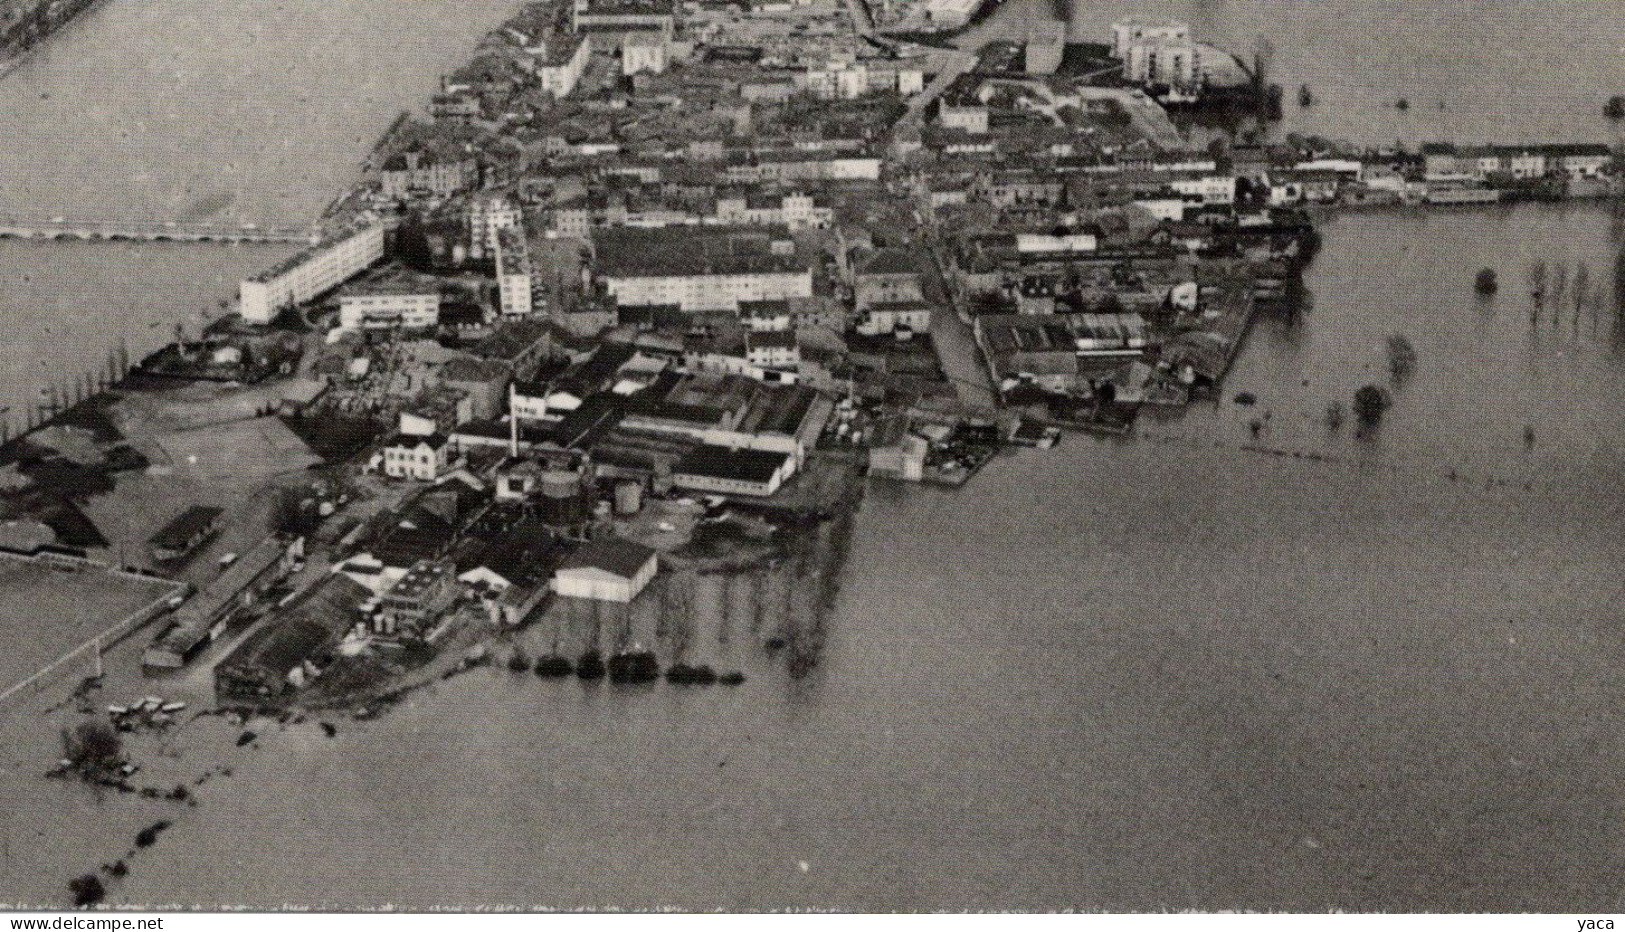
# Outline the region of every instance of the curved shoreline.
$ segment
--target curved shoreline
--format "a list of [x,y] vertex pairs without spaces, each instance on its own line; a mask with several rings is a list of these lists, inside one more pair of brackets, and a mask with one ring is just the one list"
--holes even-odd
[[79,21],[105,4],[106,0],[89,0],[85,5],[69,13],[60,21],[50,26],[49,30],[33,44],[24,48],[8,50],[0,53],[7,56],[0,59],[0,80],[4,79],[29,60],[33,54],[66,28]]

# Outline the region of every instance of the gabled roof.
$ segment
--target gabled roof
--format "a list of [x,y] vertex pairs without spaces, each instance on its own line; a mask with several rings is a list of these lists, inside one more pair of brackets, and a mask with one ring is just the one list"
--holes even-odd
[[205,506],[191,506],[158,531],[149,539],[149,543],[155,546],[171,549],[177,549],[187,547],[197,535],[207,532],[218,520],[224,512],[221,508]]
[[900,249],[885,248],[877,251],[864,262],[860,274],[875,275],[919,274],[919,268],[912,254]]
[[574,570],[597,570],[625,578],[632,579],[657,553],[650,548],[619,537],[610,537],[593,541],[583,545],[563,561],[559,568],[559,572]]
[[679,474],[756,483],[767,483],[789,458],[788,453],[743,449],[737,450],[715,445],[702,445],[690,452],[674,469],[674,474]]
[[456,559],[458,572],[463,573],[482,568],[489,570],[515,586],[537,586],[551,576],[563,555],[558,542],[545,526],[536,521],[526,520],[501,533],[482,539],[472,539],[459,552]]
[[426,435],[415,435],[396,432],[385,441],[384,446],[388,448],[399,448],[416,449],[421,446],[427,445],[434,450],[439,450],[449,442],[449,436],[436,432]]

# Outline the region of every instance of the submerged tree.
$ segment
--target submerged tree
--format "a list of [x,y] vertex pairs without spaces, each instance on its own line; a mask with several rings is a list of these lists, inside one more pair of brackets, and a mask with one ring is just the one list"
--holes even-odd
[[1380,423],[1384,413],[1391,403],[1391,398],[1386,390],[1376,385],[1365,385],[1355,393],[1353,403],[1354,411],[1362,426],[1371,427]]
[[1344,408],[1341,402],[1333,401],[1326,406],[1324,417],[1324,421],[1329,430],[1336,431],[1341,427],[1345,419]]
[[1388,364],[1392,376],[1397,379],[1402,379],[1413,373],[1417,359],[1416,351],[1406,336],[1398,333],[1388,336],[1387,345]]
[[64,756],[75,768],[87,773],[109,769],[117,766],[121,758],[122,746],[117,733],[107,724],[100,722],[84,722],[70,731],[64,730]]
[[106,891],[102,881],[94,874],[88,873],[75,878],[69,882],[69,888],[74,898],[74,905],[82,907],[96,905],[104,899]]

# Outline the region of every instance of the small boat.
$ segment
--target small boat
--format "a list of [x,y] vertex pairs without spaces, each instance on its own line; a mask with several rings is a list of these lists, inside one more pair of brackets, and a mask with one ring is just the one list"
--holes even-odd
[[107,710],[110,715],[121,716],[128,714],[130,710],[129,707],[121,705],[108,705]]
[[1309,86],[1306,84],[1301,86],[1299,91],[1298,100],[1300,107],[1307,107],[1312,106],[1314,102],[1314,98]]

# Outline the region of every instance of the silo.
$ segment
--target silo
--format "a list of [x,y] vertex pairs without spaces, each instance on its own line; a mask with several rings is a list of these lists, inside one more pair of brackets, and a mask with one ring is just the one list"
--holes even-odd
[[640,483],[630,480],[619,482],[615,489],[615,505],[616,513],[621,516],[629,516],[637,514],[641,508],[643,487]]
[[582,523],[586,517],[580,479],[576,473],[562,470],[548,470],[542,473],[540,481],[542,521],[550,526],[565,527]]

